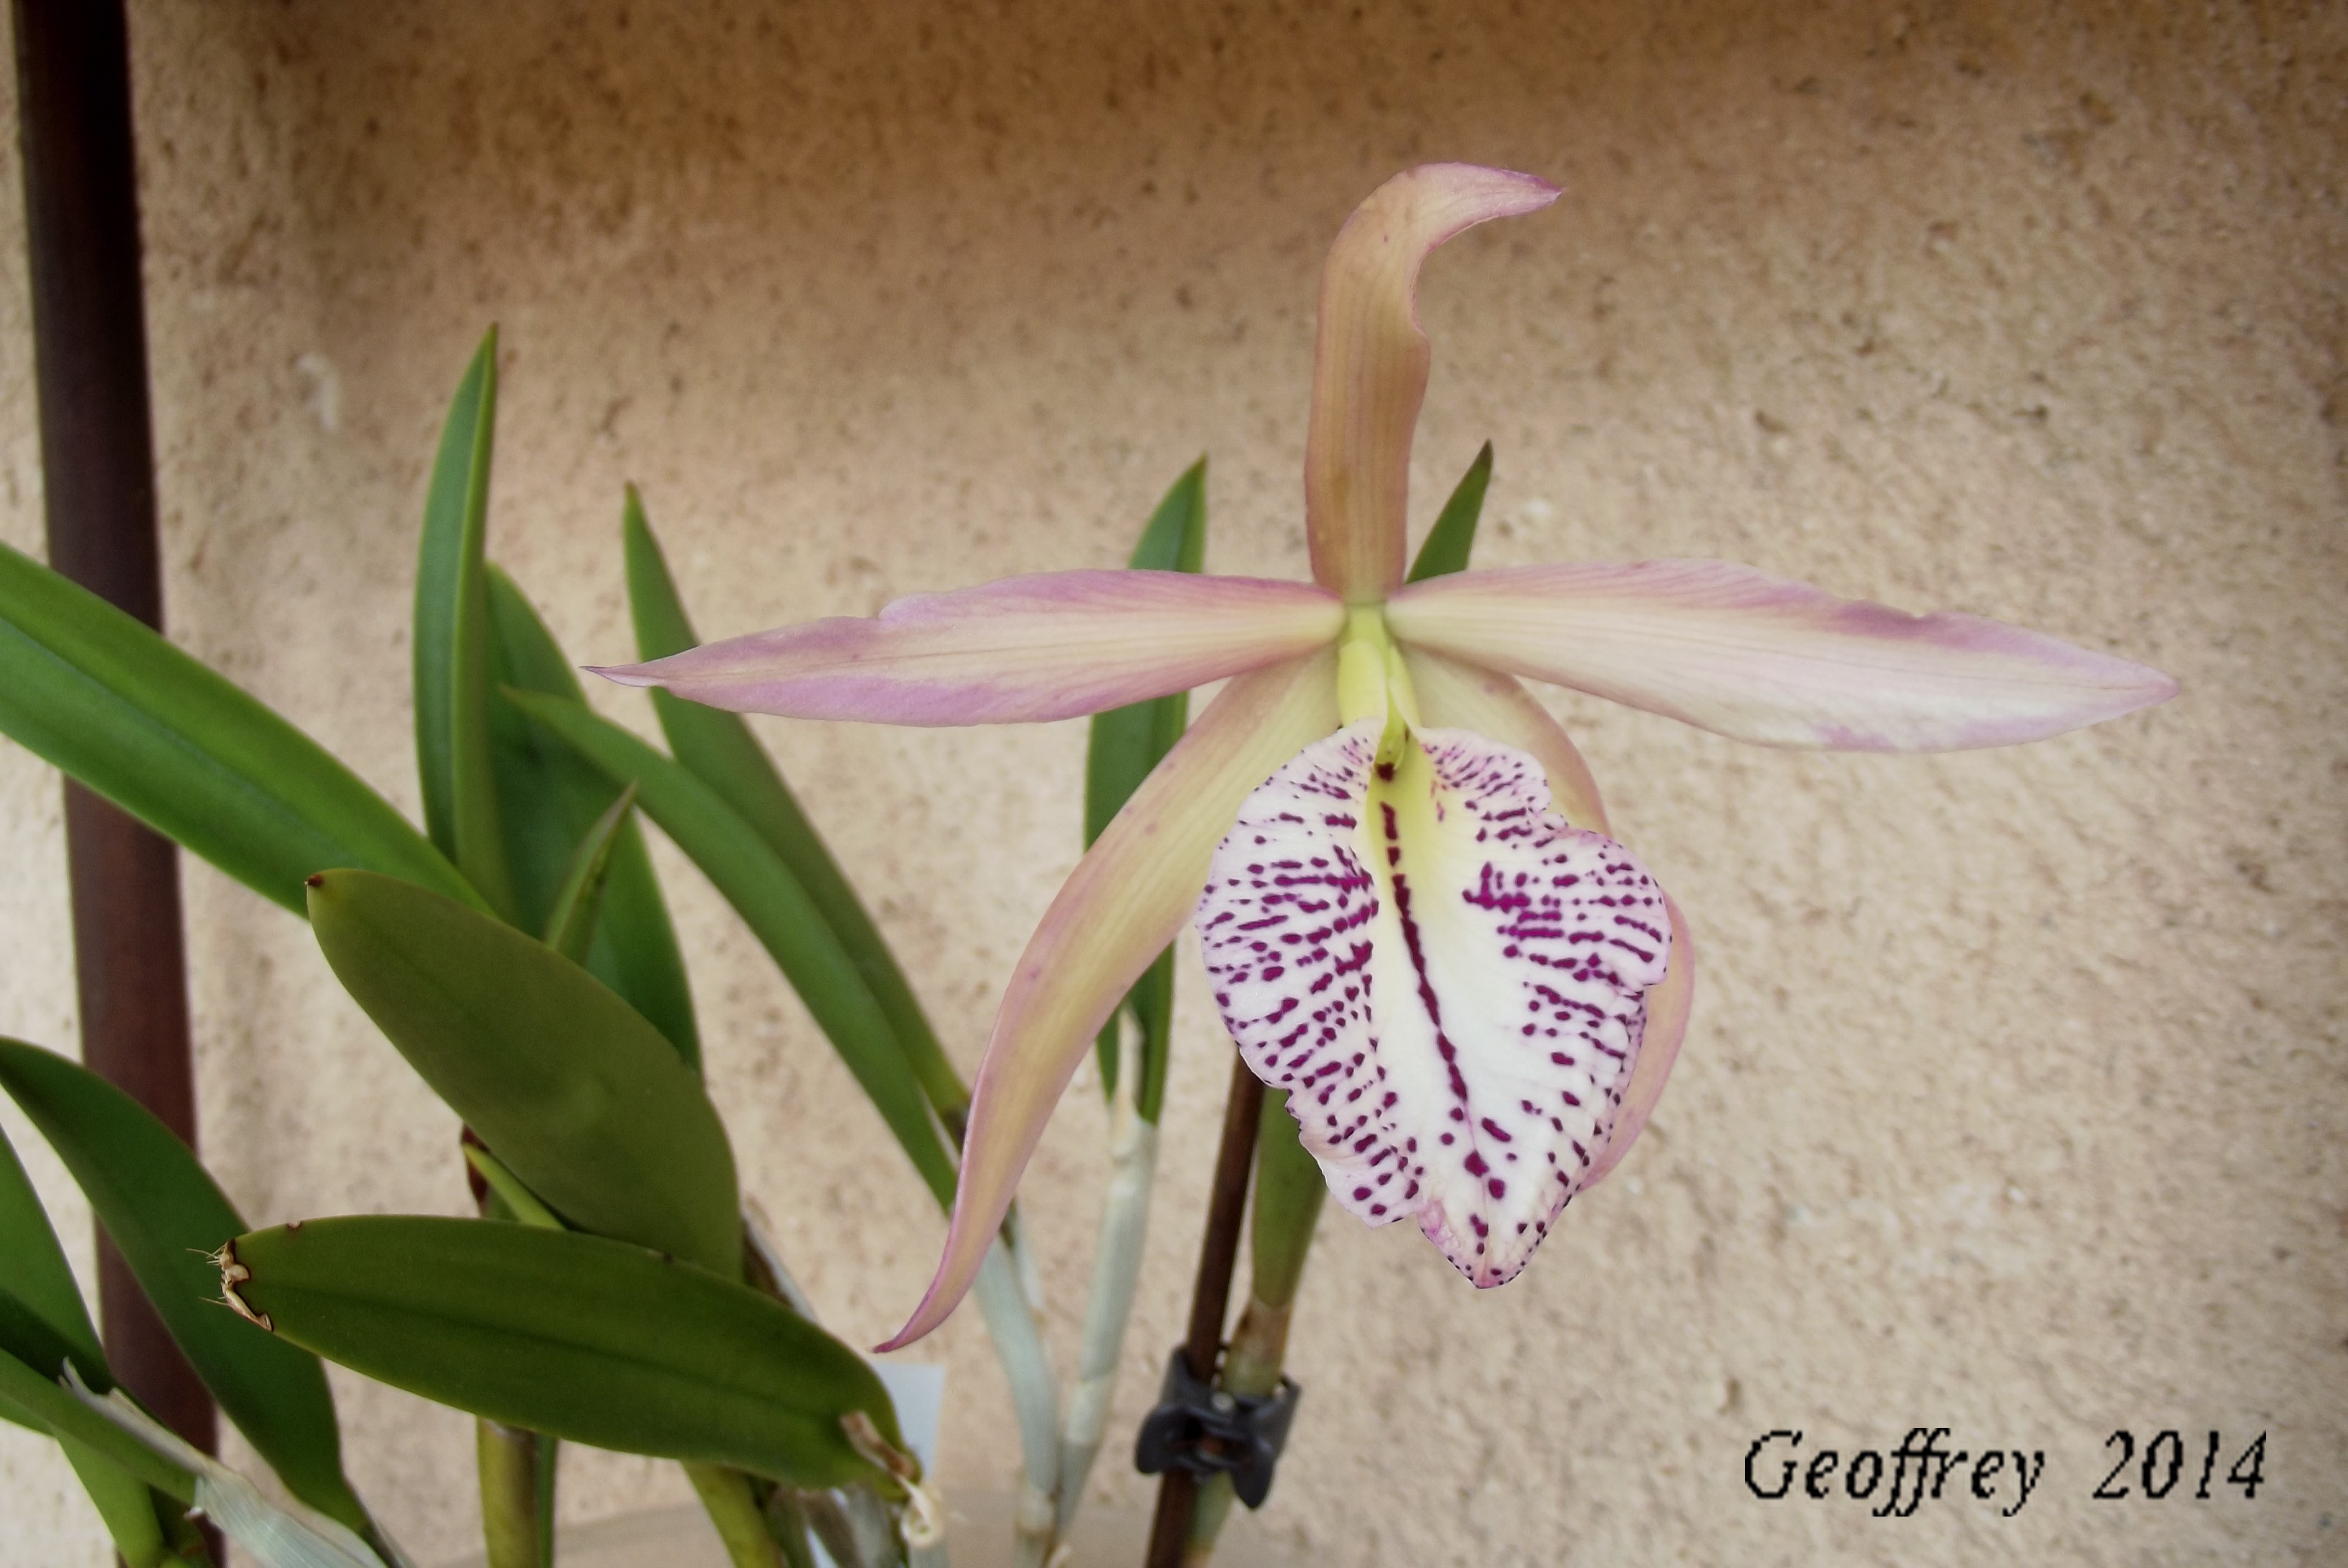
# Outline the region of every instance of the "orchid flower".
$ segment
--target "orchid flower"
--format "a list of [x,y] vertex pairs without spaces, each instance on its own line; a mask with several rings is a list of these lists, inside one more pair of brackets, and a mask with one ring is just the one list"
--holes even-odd
[[1916,616],[1717,561],[1513,567],[1404,582],[1408,454],[1431,360],[1414,307],[1422,261],[1469,226],[1547,207],[1558,190],[1524,173],[1433,164],[1395,177],[1357,209],[1337,237],[1323,279],[1304,486],[1313,583],[1125,570],[1051,572],[894,601],[872,618],[835,618],[736,639],[604,675],[734,710],[921,725],[1052,721],[1230,681],[1074,870],[1016,964],[978,1073],[954,1213],[933,1284],[889,1350],[934,1329],[968,1289],[1052,1110],[1125,990],[1194,913],[1218,1005],[1250,1068],[1287,1099],[1340,1204],[1374,1225],[1409,1217],[1478,1286],[1512,1278],[1570,1198],[1610,1172],[1648,1120],[1680,1047],[1694,989],[1694,949],[1684,917],[1627,849],[1613,842],[1589,768],[1519,676],[1563,685],[1756,744],[1922,752],[2033,741],[2161,702],[2177,689],[2157,671],[1961,613]]

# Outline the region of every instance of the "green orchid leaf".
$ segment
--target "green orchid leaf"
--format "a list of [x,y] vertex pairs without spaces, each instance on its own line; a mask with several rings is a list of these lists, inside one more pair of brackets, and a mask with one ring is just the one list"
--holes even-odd
[[314,1358],[257,1332],[218,1306],[217,1276],[206,1255],[247,1227],[192,1153],[161,1122],[118,1089],[66,1058],[19,1041],[0,1038],[0,1082],[52,1146],[75,1179],[181,1351],[224,1412],[296,1496],[356,1531],[368,1529],[368,1517],[341,1470],[338,1427],[323,1370]]
[[164,1531],[164,1518],[183,1516],[184,1511],[131,1472],[71,1436],[52,1433],[95,1508],[121,1561],[129,1568],[158,1568],[176,1561]]
[[[1089,847],[1140,784],[1180,739],[1189,717],[1187,692],[1104,712],[1092,718],[1087,756],[1085,841]],[[1197,572],[1202,569],[1206,539],[1205,460],[1203,456],[1177,480],[1154,511],[1128,563],[1130,569]],[[1159,1120],[1170,1044],[1173,985],[1172,949],[1169,946],[1132,987],[1124,1001],[1141,1031],[1142,1083],[1137,1089],[1137,1110],[1152,1124]],[[1096,1042],[1105,1093],[1117,1089],[1118,1018],[1114,1013]]]
[[[765,751],[738,715],[654,691],[654,708],[677,764],[703,783],[765,840],[828,924],[883,1013],[932,1109],[958,1144],[971,1099],[879,929]],[[640,657],[648,661],[687,650],[698,641],[633,485],[627,490],[623,528],[630,605]]]
[[1448,498],[1414,561],[1406,580],[1413,582],[1465,570],[1468,564],[1491,472],[1493,451],[1490,441],[1486,442]]
[[5,1292],[67,1343],[88,1379],[101,1391],[112,1386],[98,1335],[61,1245],[33,1186],[5,1132],[0,1132],[0,1259],[5,1262]]
[[485,549],[496,401],[496,329],[489,330],[460,381],[448,414],[427,494],[413,611],[414,707],[417,756],[427,824],[431,839],[503,917],[516,917],[490,757],[489,707],[489,626]]
[[[46,1212],[5,1134],[0,1134],[0,1265],[7,1283],[0,1288],[0,1349],[39,1370],[71,1360],[89,1385],[102,1392],[114,1385],[83,1297]],[[98,1512],[124,1563],[140,1568],[160,1563],[168,1553],[155,1501],[143,1482],[70,1437],[58,1437],[60,1446]],[[0,1396],[0,1417],[46,1432],[46,1426]]]
[[747,1287],[621,1241],[496,1222],[400,1216],[328,1218],[240,1237],[233,1243],[241,1297],[281,1336],[379,1380],[497,1421],[603,1448],[735,1467],[794,1486],[821,1488],[875,1479],[879,1472],[856,1455],[840,1422],[861,1410],[901,1447],[893,1409],[877,1376],[853,1351],[787,1307]]
[[0,545],[0,731],[87,786],[264,896],[299,912],[304,877],[326,866],[358,866],[398,876],[469,902],[479,897],[455,868],[385,800],[294,726],[140,622],[14,549]]
[[[513,692],[510,698],[619,784],[634,783],[642,808],[708,877],[767,949],[942,1204],[950,1204],[956,1177],[944,1143],[894,1031],[859,969],[819,910],[769,844],[708,785],[623,727],[595,714],[583,704]],[[539,1191],[575,1220],[579,1219],[492,1138],[488,1141]]]
[[546,923],[544,943],[564,957],[582,965],[599,920],[612,860],[621,829],[628,823],[635,800],[636,787],[631,783],[591,828],[573,855]]
[[139,1481],[186,1504],[194,1501],[194,1476],[191,1471],[163,1459],[110,1420],[82,1403],[57,1380],[5,1351],[0,1351],[0,1399],[31,1414],[63,1443],[69,1443],[136,1478]]
[[[491,739],[499,799],[521,927],[546,931],[573,852],[612,802],[614,787],[604,774],[507,700],[501,688],[510,687],[579,701],[583,697],[572,666],[519,587],[493,564],[489,569],[492,670],[500,689],[490,696]],[[632,815],[618,829],[604,881],[604,895],[583,964],[661,1030],[689,1066],[699,1069],[699,1043],[691,993],[675,934],[639,824]]]
[[468,1141],[462,1147],[467,1163],[479,1174],[504,1210],[503,1215],[490,1215],[541,1228],[560,1229],[570,1228],[530,1191],[510,1169],[485,1148]]
[[413,886],[368,873],[334,871],[313,879],[311,922],[328,962],[347,990],[432,1088],[530,1189],[580,1228],[673,1254],[728,1276],[739,1273],[741,1246],[736,1169],[722,1124],[695,1075],[644,1017],[582,968],[522,932]]

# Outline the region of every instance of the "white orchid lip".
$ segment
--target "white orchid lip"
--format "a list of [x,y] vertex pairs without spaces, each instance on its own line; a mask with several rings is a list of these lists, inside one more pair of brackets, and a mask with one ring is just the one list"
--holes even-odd
[[1641,1048],[1648,989],[1663,981],[1670,958],[1670,921],[1661,892],[1623,846],[1554,815],[1541,764],[1530,755],[1464,731],[1413,730],[1389,762],[1385,723],[1365,719],[1309,746],[1249,797],[1216,855],[1196,921],[1216,1002],[1247,1063],[1269,1086],[1285,1091],[1304,1145],[1321,1162],[1338,1203],[1373,1226],[1410,1217],[1472,1283],[1487,1288],[1512,1278],[1607,1153]]

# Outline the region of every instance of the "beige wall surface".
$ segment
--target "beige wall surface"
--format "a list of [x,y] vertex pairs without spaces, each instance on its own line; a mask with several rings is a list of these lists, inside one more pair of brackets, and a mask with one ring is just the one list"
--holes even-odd
[[[1292,1353],[1307,1398],[1266,1523],[1316,1564],[2273,1563],[2348,1560],[2348,1094],[2343,1085],[2348,590],[2348,12],[2328,6],[1161,5],[153,4],[132,5],[169,610],[174,638],[284,711],[412,812],[406,612],[423,477],[443,403],[483,327],[502,324],[504,391],[492,542],[581,661],[628,654],[615,528],[623,481],[640,482],[704,630],[735,632],[1018,571],[1117,565],[1160,490],[1210,452],[1216,569],[1303,574],[1299,478],[1318,262],[1349,206],[1400,166],[1449,157],[1534,169],[1566,188],[1550,211],[1474,232],[1431,264],[1423,303],[1437,357],[1416,467],[1418,527],[1484,437],[1498,450],[1481,560],[1724,557],[1904,607],[1992,614],[2163,667],[2184,683],[2168,707],[2026,749],[1917,758],[1771,753],[1556,692],[1631,843],[1689,912],[1705,958],[1693,1032],[1652,1131],[1510,1286],[1479,1296],[1412,1234],[1324,1219]],[[463,1208],[452,1121],[335,987],[302,925],[198,864],[186,870],[205,1152],[248,1218]],[[761,722],[967,1069],[1017,948],[1077,855],[1083,727],[925,732]],[[694,870],[662,845],[722,1105],[752,1191],[831,1324],[870,1343],[918,1297],[942,1233],[923,1193],[764,955]],[[1954,1447],[2044,1452],[2040,1488],[2012,1519],[1951,1489],[1910,1519],[1746,1490],[1746,1451],[1773,1428],[1840,1451],[1891,1449],[1912,1425],[1950,1427]],[[55,774],[0,743],[0,1030],[70,1049],[75,1029]],[[1111,1430],[1130,1434],[1179,1324],[1228,1057],[1190,958],[1144,1295]],[[469,1430],[457,1415],[337,1373],[355,1479],[427,1563],[470,1544]],[[1105,1125],[1089,1071],[1072,1089],[1025,1188],[1065,1358],[1086,1279]],[[38,549],[41,500],[15,169],[0,186],[0,538]],[[2262,1491],[2093,1501],[2113,1430],[2269,1443]],[[972,1312],[914,1353],[950,1363],[944,1479],[995,1488],[1015,1474],[1004,1388]],[[62,1466],[14,1428],[0,1433],[7,1563],[98,1564],[101,1540]],[[572,1452],[562,1516],[579,1521],[687,1495],[671,1467]],[[85,1214],[37,1146],[30,1157],[77,1235]],[[1115,1441],[1097,1490],[1138,1501]],[[638,694],[599,689],[599,706],[648,728]]]

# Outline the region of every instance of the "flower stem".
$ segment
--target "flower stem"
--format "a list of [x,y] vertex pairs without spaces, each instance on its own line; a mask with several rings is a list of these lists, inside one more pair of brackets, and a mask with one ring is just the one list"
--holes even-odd
[[1077,1371],[1063,1426],[1056,1532],[1065,1538],[1082,1502],[1084,1489],[1102,1442],[1140,1268],[1158,1143],[1158,1127],[1141,1116],[1138,1101],[1143,1083],[1141,1029],[1127,1028],[1121,1033],[1118,1071],[1111,1108],[1112,1170],[1105,1192]]
[[[1195,1283],[1189,1329],[1182,1350],[1193,1376],[1205,1380],[1215,1373],[1260,1122],[1264,1088],[1236,1052]],[[1197,1478],[1187,1469],[1176,1465],[1162,1476],[1147,1561],[1148,1568],[1177,1568],[1181,1562],[1197,1491]]]
[[[1261,1111],[1251,1232],[1251,1276],[1249,1300],[1225,1354],[1220,1387],[1241,1398],[1269,1397],[1280,1387],[1287,1340],[1306,1256],[1328,1189],[1315,1160],[1301,1147],[1295,1120],[1287,1112],[1284,1094],[1266,1093]],[[1219,1533],[1235,1498],[1229,1477],[1217,1475],[1202,1484],[1192,1516],[1183,1558],[1184,1568],[1201,1568],[1210,1560]]]

